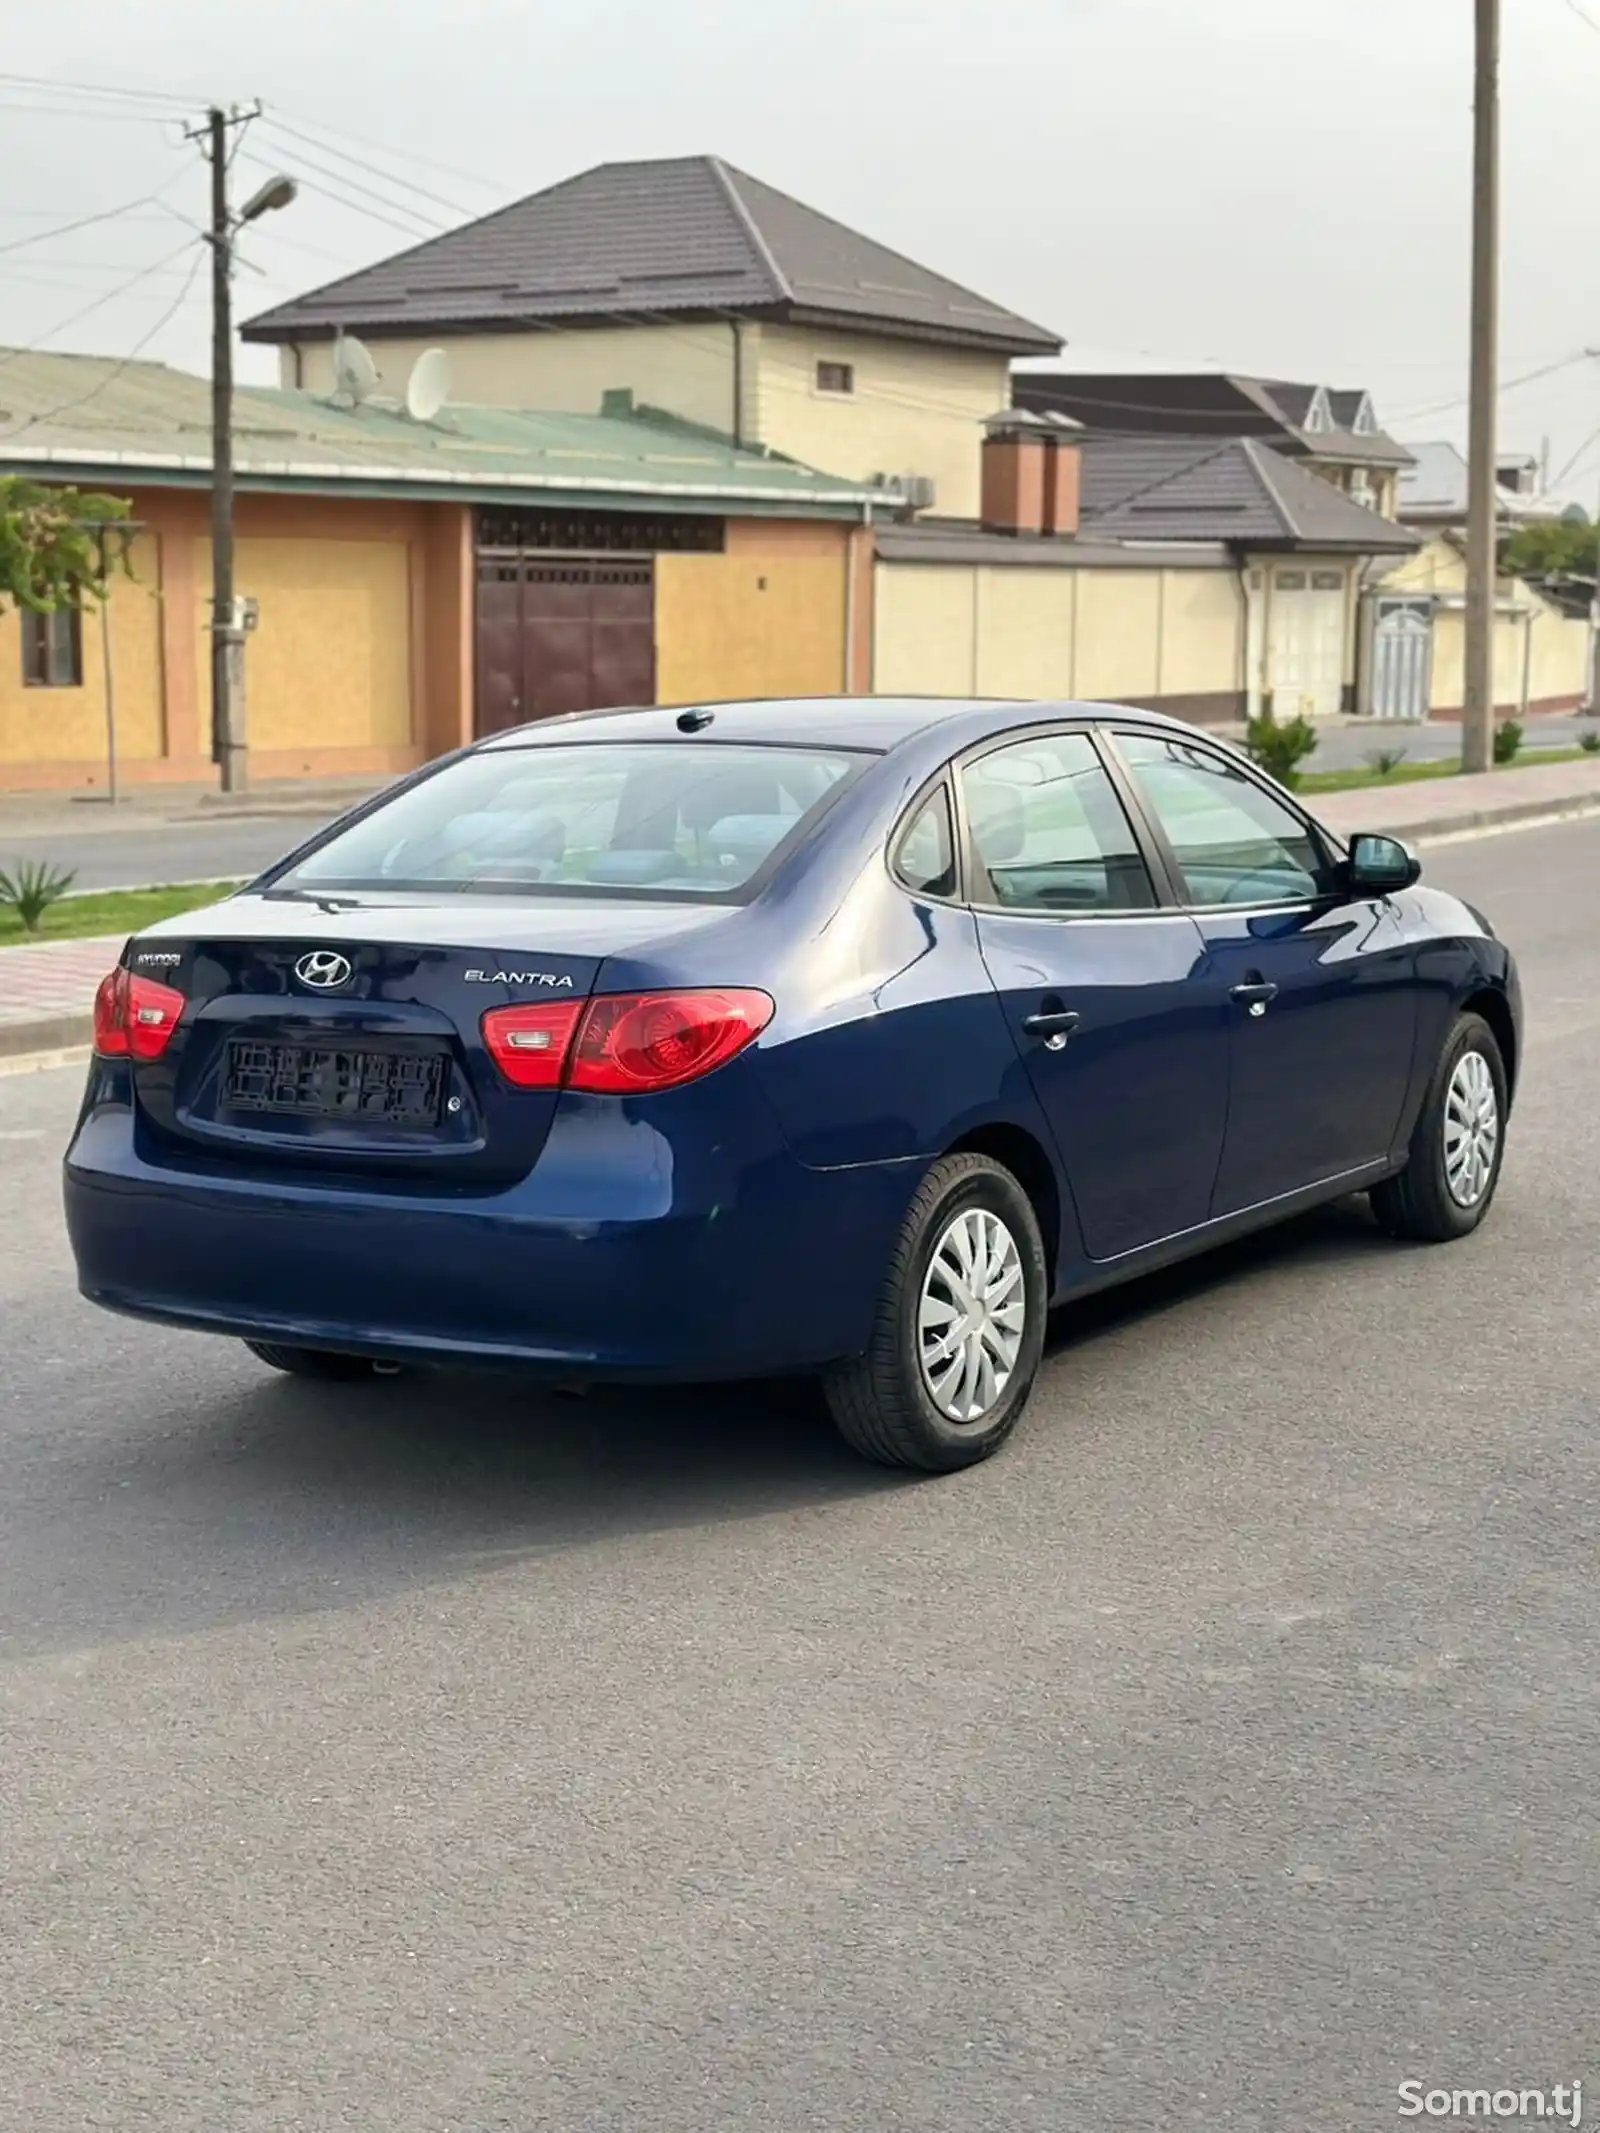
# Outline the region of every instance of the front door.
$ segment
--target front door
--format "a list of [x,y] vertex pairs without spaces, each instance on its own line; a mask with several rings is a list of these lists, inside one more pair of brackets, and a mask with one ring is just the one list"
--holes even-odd
[[1426,718],[1430,699],[1432,663],[1433,602],[1430,597],[1393,596],[1376,599],[1372,636],[1371,715],[1380,720],[1415,722]]
[[1054,1133],[1087,1256],[1103,1261],[1205,1222],[1221,1150],[1228,1070],[1227,1006],[1215,984],[1195,983],[1206,954],[1197,926],[1180,912],[1159,909],[1147,863],[1093,741],[1082,731],[1017,737],[966,763],[960,783],[973,860],[973,896],[982,951],[1037,1097]]
[[649,556],[605,558],[483,554],[479,560],[477,596],[477,734],[481,736],[536,719],[575,711],[654,702],[654,564]]
[[1226,1135],[1211,1213],[1222,1217],[1355,1170],[1389,1155],[1409,1079],[1416,1016],[1415,959],[1396,907],[1385,897],[1350,900],[1339,891],[1337,864],[1305,819],[1238,762],[1207,747],[1150,733],[1122,733],[1117,739],[1145,805],[1165,838],[1171,869],[1205,942],[1204,971],[1229,1004],[1232,1059]]

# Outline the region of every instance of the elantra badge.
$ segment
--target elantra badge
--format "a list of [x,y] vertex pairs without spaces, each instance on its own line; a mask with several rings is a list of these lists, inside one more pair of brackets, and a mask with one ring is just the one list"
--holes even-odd
[[353,975],[353,965],[345,955],[333,951],[312,951],[300,957],[294,965],[294,974],[301,983],[313,989],[324,990],[336,989],[347,983]]

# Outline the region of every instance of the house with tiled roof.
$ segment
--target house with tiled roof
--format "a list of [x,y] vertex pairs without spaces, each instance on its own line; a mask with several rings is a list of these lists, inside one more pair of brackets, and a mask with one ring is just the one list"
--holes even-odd
[[896,481],[941,514],[977,514],[979,425],[1008,396],[1011,359],[1055,353],[1061,336],[711,155],[599,165],[487,216],[259,314],[243,328],[245,340],[278,347],[283,385],[327,393],[337,385],[337,340],[355,335],[371,353],[385,390],[397,391],[426,347],[445,348],[459,398],[490,404],[593,414],[608,389],[726,435],[739,445],[778,453],[851,479]]

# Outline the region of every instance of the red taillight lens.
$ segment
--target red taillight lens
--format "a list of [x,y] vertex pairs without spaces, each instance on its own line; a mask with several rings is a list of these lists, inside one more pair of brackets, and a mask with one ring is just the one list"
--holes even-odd
[[119,967],[102,979],[96,993],[93,1012],[93,1046],[96,1053],[106,1057],[127,1057],[129,1052],[128,1035],[126,1025],[128,973]]
[[690,1082],[724,1064],[752,1042],[773,1016],[774,1004],[765,993],[739,990],[707,990],[596,998],[591,1002],[580,1029],[569,1076],[571,1088],[591,1093],[626,1094],[652,1093]]
[[119,967],[100,982],[94,1004],[94,1050],[103,1056],[149,1061],[162,1055],[175,1032],[185,1004],[183,993]]
[[554,1090],[562,1086],[573,1036],[585,1004],[581,1000],[492,1009],[482,1017],[481,1027],[484,1043],[504,1077],[517,1088]]
[[757,991],[719,989],[600,997],[584,1002],[538,1004],[490,1010],[481,1020],[484,1043],[502,1073],[515,1087],[623,1095],[655,1093],[696,1079],[725,1063],[748,1045],[772,1019],[774,1002]]

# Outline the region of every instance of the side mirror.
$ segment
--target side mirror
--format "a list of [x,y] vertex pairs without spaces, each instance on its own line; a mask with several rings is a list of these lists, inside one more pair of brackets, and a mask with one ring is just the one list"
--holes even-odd
[[1421,877],[1421,861],[1401,840],[1379,834],[1359,833],[1350,840],[1347,867],[1349,888],[1355,893],[1380,895],[1395,893],[1411,886]]

